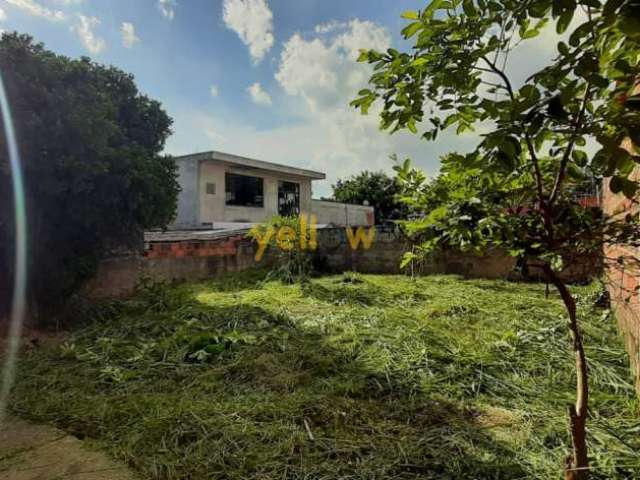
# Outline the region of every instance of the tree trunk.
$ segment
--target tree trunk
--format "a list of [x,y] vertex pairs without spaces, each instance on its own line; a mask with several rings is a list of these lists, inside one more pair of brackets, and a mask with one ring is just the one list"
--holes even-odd
[[588,411],[588,369],[583,344],[582,336],[577,317],[575,300],[569,291],[566,285],[549,266],[545,266],[545,271],[550,281],[558,290],[569,315],[569,327],[575,359],[576,375],[576,403],[568,408],[571,424],[571,429],[573,453],[566,460],[565,480],[586,480],[589,475],[589,465],[586,438],[586,423]]

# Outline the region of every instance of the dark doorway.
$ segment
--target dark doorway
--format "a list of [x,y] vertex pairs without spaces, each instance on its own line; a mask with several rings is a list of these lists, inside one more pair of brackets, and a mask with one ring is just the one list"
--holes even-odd
[[296,183],[284,181],[278,181],[278,213],[282,216],[298,216],[300,213],[300,185]]

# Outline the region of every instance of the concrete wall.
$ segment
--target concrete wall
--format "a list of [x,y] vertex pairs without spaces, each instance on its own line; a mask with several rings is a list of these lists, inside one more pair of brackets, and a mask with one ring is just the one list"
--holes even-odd
[[[259,223],[267,220],[271,217],[278,214],[278,181],[297,182],[300,186],[300,208],[302,213],[307,213],[311,211],[311,178],[278,173],[265,170],[249,170],[237,168],[224,163],[212,160],[183,159],[178,161],[179,169],[179,181],[182,188],[179,198],[177,216],[171,227],[175,229],[187,229],[200,228],[203,224],[221,222]],[[263,178],[264,192],[264,207],[226,206],[226,199],[225,176],[226,172]],[[207,183],[215,184],[215,194],[208,194],[206,189]]]
[[337,226],[368,226],[374,224],[374,208],[369,206],[349,204],[315,199],[311,201],[311,211],[317,218],[318,224],[331,224]]
[[[325,265],[329,271],[338,272],[353,270],[365,273],[408,273],[412,270],[401,270],[400,266],[404,253],[410,251],[412,247],[399,231],[377,226],[375,240],[368,250],[361,248],[355,251],[351,249],[345,228],[322,229],[318,231],[318,249],[316,253],[321,265]],[[434,254],[413,266],[413,270],[416,275],[445,274],[455,274],[471,278],[506,279],[522,279],[522,275],[516,271],[516,260],[501,250],[491,250],[481,255],[451,250]],[[600,271],[592,265],[573,265],[561,272],[561,276],[568,282],[582,282],[592,280]],[[543,279],[542,272],[530,266],[527,280]]]
[[178,181],[182,189],[179,195],[176,218],[172,225],[172,228],[193,228],[199,226],[199,189],[198,185],[199,167],[199,162],[193,159],[187,159],[177,162],[178,170]]

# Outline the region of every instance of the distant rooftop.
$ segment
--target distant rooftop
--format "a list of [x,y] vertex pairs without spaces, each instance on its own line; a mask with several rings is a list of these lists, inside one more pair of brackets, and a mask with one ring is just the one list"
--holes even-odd
[[205,152],[174,157],[176,161],[188,160],[199,161],[203,161],[212,160],[222,162],[249,170],[256,169],[271,171],[310,178],[314,180],[322,180],[326,178],[325,174],[320,172],[284,165],[264,161],[235,155],[214,151]]

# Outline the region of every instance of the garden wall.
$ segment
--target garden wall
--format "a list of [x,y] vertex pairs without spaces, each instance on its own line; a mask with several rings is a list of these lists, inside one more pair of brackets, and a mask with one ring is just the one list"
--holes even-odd
[[[146,241],[143,253],[110,258],[102,261],[96,276],[87,286],[87,293],[94,298],[124,297],[131,294],[140,280],[145,277],[156,280],[186,280],[193,281],[202,280],[230,272],[235,272],[267,265],[273,258],[268,252],[260,262],[255,261],[256,244],[246,237],[246,232],[222,235],[211,239],[206,233],[192,232],[170,233],[155,233]],[[324,271],[337,273],[351,270],[366,273],[394,274],[401,273],[400,264],[403,254],[411,248],[397,229],[378,227],[370,248],[365,249],[361,243],[356,250],[352,249],[346,228],[330,228],[317,230],[318,248],[314,255],[315,264]],[[514,277],[515,263],[514,259],[499,251],[494,251],[482,256],[452,252],[440,254],[413,268],[415,274],[457,274],[469,277],[496,278],[510,278]],[[591,270],[582,268],[568,273],[570,279],[575,281],[588,280],[594,274]]]
[[[639,262],[640,256],[637,248],[626,246],[607,246],[605,250],[605,256],[608,260],[606,274],[607,282],[613,310],[620,329],[625,338],[625,342],[636,381],[636,389],[640,395],[640,299],[638,293],[640,286],[640,273]],[[621,195],[613,194],[609,187],[609,180],[605,179],[603,187],[603,210],[609,215],[617,217],[629,214],[634,215],[640,214],[640,209],[637,203]],[[632,174],[632,179],[640,182],[640,169],[636,169]],[[630,148],[631,144],[626,144],[625,148]]]

